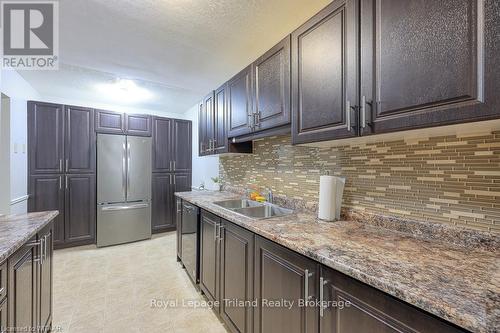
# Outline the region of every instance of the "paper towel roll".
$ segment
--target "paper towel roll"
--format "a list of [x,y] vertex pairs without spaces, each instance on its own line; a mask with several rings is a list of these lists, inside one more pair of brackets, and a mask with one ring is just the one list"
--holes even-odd
[[318,214],[318,218],[322,220],[328,221],[332,221],[340,219],[340,212],[342,201],[343,192],[345,183],[345,179],[343,178],[332,176],[321,176],[320,179],[319,207]]

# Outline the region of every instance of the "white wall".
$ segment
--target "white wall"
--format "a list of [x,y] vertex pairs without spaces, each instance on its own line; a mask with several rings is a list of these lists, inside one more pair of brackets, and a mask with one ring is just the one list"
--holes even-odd
[[192,121],[193,128],[192,153],[193,170],[192,171],[192,183],[193,187],[198,187],[203,182],[207,189],[217,189],[216,185],[211,181],[211,177],[217,177],[219,174],[219,156],[210,156],[198,157],[198,143],[199,145],[198,136],[198,105],[196,104],[185,113],[188,119]]
[[0,214],[10,214],[10,162],[9,164],[10,156],[10,148],[9,150],[10,142],[10,103],[9,98],[5,95],[1,93],[0,116]]
[[8,140],[9,153],[8,162],[10,171],[8,172],[10,183],[10,188],[7,192],[10,208],[10,213],[14,214],[19,213],[23,213],[27,211],[27,109],[27,101],[31,99],[39,99],[40,97],[37,91],[22,78],[16,71],[8,70],[3,70],[0,74],[0,91],[9,98],[10,118],[9,122],[10,134]]

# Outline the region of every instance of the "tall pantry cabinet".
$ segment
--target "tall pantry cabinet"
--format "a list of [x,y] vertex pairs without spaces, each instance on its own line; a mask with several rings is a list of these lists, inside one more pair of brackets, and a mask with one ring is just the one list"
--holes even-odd
[[28,212],[38,211],[57,210],[61,213],[54,219],[54,246],[58,248],[78,245],[91,244],[95,242],[95,232],[96,158],[96,143],[94,127],[94,109],[88,108],[29,101],[28,106]]

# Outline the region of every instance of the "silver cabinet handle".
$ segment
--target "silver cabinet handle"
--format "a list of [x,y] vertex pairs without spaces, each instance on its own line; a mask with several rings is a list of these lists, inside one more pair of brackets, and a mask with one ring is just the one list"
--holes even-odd
[[44,253],[45,247],[45,239],[43,236],[40,241],[41,241],[40,248],[40,263],[43,263],[45,255]]
[[[173,170],[172,165],[172,161],[170,161],[169,164],[169,170]],[[202,148],[202,150],[203,150],[203,149]]]
[[214,232],[214,241],[217,241],[218,239],[218,225],[219,227],[218,223],[213,224],[215,225]]
[[176,203],[177,205],[177,213],[181,213],[182,209],[181,208],[181,201],[178,200]]
[[350,101],[346,101],[346,120],[347,130],[350,131],[352,130],[351,125],[351,106]]
[[262,112],[258,111],[255,113],[254,114],[254,128],[260,126],[260,113]]
[[44,260],[44,262],[47,256],[47,247],[48,239],[48,235],[45,235],[44,238],[44,258],[43,258]]
[[130,156],[131,150],[131,146],[129,142],[127,142],[127,192],[130,188],[130,163],[131,159]]
[[222,224],[220,224],[219,229],[219,241],[220,241],[224,240],[223,233],[224,228],[225,230],[225,226],[222,225]]
[[61,158],[59,161],[59,171],[62,172],[63,170],[63,161]]
[[173,161],[173,169],[175,172],[176,168],[176,161]]
[[304,278],[305,276],[304,283],[304,300],[307,301],[312,297],[309,294],[309,278],[312,277],[313,274],[308,271],[310,270],[306,269],[304,271]]
[[173,185],[176,185],[176,180],[175,175],[172,176],[173,180]]
[[2,286],[0,289],[0,295],[3,294],[3,293],[5,290],[4,286],[3,288]]
[[173,175],[169,174],[169,184],[172,185],[172,176]]
[[319,292],[320,312],[320,317],[323,317],[324,315],[325,306],[324,305],[324,286],[329,282],[322,277],[320,277],[320,288]]
[[253,123],[254,119],[254,115],[253,113],[251,114],[246,115],[248,116],[248,123],[247,127],[251,129],[253,129],[254,125]]
[[361,128],[363,128],[363,130],[366,126],[366,96],[362,96],[361,101],[361,105],[360,109],[361,115]]
[[69,159],[66,159],[65,162],[65,168],[66,172],[69,172]]
[[59,190],[62,190],[62,176],[60,176],[59,179]]
[[122,191],[125,198],[126,192],[126,172],[127,174],[126,167],[126,146],[125,141],[122,145]]
[[128,210],[137,209],[146,208],[150,206],[147,204],[136,204],[138,205],[126,206],[114,206],[106,207],[102,208],[102,211],[111,211]]
[[65,179],[65,188],[67,191],[68,187],[68,176],[66,176]]

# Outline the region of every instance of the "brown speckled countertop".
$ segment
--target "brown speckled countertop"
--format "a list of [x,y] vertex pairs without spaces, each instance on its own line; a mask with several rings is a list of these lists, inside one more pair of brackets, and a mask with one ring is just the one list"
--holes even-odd
[[349,221],[341,221],[330,223],[318,221],[312,213],[300,213],[290,216],[259,220],[248,218],[214,205],[212,202],[241,197],[229,192],[195,191],[175,194],[181,198],[241,226],[328,266],[468,330],[475,332],[500,332],[500,250],[497,246],[497,239],[487,247],[457,245],[435,238],[398,231],[368,223]]
[[60,213],[57,211],[49,211],[45,212],[39,212],[15,215],[0,216],[0,263],[6,259],[17,250],[32,237],[45,226],[56,217]]

